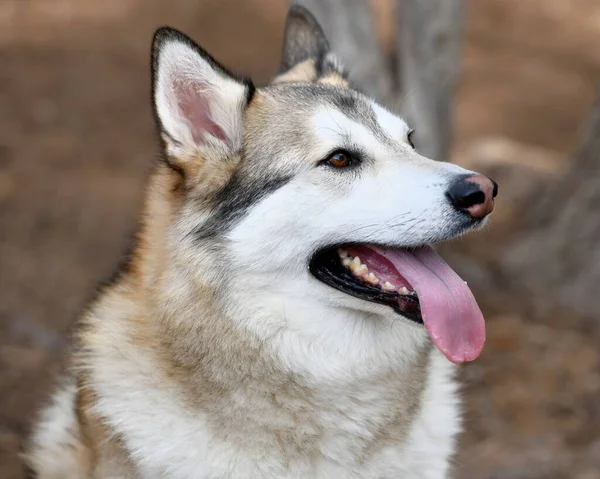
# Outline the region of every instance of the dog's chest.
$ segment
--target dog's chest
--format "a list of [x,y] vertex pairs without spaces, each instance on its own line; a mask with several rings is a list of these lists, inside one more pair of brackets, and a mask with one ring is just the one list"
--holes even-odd
[[231,439],[248,449],[247,439],[252,437],[253,449],[260,451],[270,451],[274,461],[279,463],[282,468],[295,469],[326,468],[338,465],[358,467],[386,444],[401,445],[405,439],[416,414],[421,391],[418,387],[408,390],[382,383],[373,382],[353,388],[337,386],[331,386],[309,391],[283,390],[266,395],[242,392],[229,403],[229,407],[220,411],[225,424],[229,425],[229,431],[221,431],[222,439]]
[[116,347],[114,342],[103,342],[94,354],[103,361],[91,362],[89,381],[94,385],[96,402],[93,410],[115,433],[140,477],[168,479],[259,478],[317,478],[321,477],[372,478],[403,477],[434,479],[443,479],[459,427],[456,403],[456,388],[449,363],[436,351],[408,367],[394,368],[395,372],[381,374],[393,368],[370,369],[379,373],[358,375],[347,367],[327,380],[312,381],[284,373],[282,368],[261,367],[252,377],[237,382],[230,381],[226,391],[199,380],[193,381],[165,374],[156,355],[129,342],[121,341]]
[[429,379],[422,389],[417,388],[410,394],[406,383],[397,387],[375,381],[357,388],[342,387],[333,385],[303,396],[293,389],[282,389],[269,395],[261,391],[241,389],[214,408],[192,409],[173,391],[134,384],[137,379],[131,376],[129,384],[131,390],[146,390],[145,394],[133,395],[121,394],[113,390],[110,397],[105,397],[103,412],[122,434],[127,448],[138,460],[141,477],[182,479],[187,478],[325,477],[368,478],[402,477],[443,478],[453,446],[453,437],[457,430],[454,390],[442,392],[447,377],[438,386]]
[[[367,392],[357,391],[350,396],[347,391],[332,390],[309,401],[275,393],[270,397],[259,397],[240,392],[236,398],[221,405],[219,411],[209,410],[184,421],[182,411],[164,411],[156,421],[163,423],[167,434],[161,434],[159,424],[155,423],[140,448],[154,448],[144,456],[150,458],[169,454],[161,464],[149,464],[148,477],[155,471],[160,471],[159,476],[165,477],[164,464],[170,464],[169,477],[177,478],[200,477],[212,478],[219,477],[379,477],[375,472],[383,469],[394,470],[400,466],[401,452],[415,414],[393,404],[392,393],[383,394],[372,389]],[[374,401],[372,396],[379,396],[380,401]]]

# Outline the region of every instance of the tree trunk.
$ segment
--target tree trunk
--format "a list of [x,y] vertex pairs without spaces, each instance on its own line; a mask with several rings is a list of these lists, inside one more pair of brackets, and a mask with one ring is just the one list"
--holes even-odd
[[507,278],[515,278],[514,285],[533,297],[542,297],[545,304],[567,308],[582,314],[597,316],[600,309],[600,296],[598,288],[600,283],[600,99],[592,113],[584,143],[576,158],[554,184],[549,186],[536,206],[530,211],[523,226],[524,231],[513,248],[507,249],[506,274]]
[[452,130],[452,112],[453,98],[460,71],[461,45],[463,36],[464,0],[401,0],[397,12],[399,29],[397,51],[402,79],[404,104],[402,110],[412,128],[414,128],[417,148],[423,155],[433,159],[444,161],[448,160]]

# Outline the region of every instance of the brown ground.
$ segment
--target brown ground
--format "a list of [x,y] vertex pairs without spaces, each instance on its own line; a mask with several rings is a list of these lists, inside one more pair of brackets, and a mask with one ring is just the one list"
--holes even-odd
[[[2,0],[0,10],[0,478],[9,479],[23,477],[17,454],[35,411],[46,394],[59,363],[68,327],[97,281],[111,271],[132,227],[147,167],[156,150],[148,100],[148,48],[153,28],[167,22],[188,32],[228,64],[263,79],[275,68],[286,3],[282,1],[120,0]],[[483,479],[600,478],[600,373],[597,331],[587,322],[561,314],[538,320],[528,319],[527,308],[480,286],[479,296],[488,313],[489,341],[482,359],[462,369],[467,383],[467,433],[463,439],[457,477]],[[470,0],[468,38],[457,115],[457,150],[465,152],[474,141],[491,135],[505,137],[546,148],[545,158],[563,161],[576,145],[600,79],[600,4],[595,0]],[[481,236],[479,247],[491,238],[497,249],[510,228],[510,216]],[[477,280],[477,264],[468,268],[470,281]]]

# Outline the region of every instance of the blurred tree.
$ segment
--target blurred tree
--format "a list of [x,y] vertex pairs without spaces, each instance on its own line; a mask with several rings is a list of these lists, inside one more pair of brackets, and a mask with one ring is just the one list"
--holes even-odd
[[462,0],[401,0],[397,9],[398,23],[398,42],[397,51],[404,90],[400,93],[405,97],[406,107],[403,112],[415,130],[416,142],[421,153],[428,157],[444,161],[448,159],[452,132],[452,108],[455,88],[460,74],[461,45],[463,37],[464,5]]
[[[504,262],[507,277],[518,279],[510,283],[533,296],[542,296],[548,307],[560,306],[587,315],[597,316],[600,309],[600,295],[597,290],[600,283],[600,184],[600,98],[591,114],[587,132],[581,149],[565,171],[558,175],[556,182],[535,191],[534,207],[530,209],[514,246],[509,248]],[[552,304],[548,304],[547,298],[552,298]]]

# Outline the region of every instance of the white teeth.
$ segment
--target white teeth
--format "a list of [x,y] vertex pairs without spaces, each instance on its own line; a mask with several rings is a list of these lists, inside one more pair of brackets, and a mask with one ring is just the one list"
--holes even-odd
[[380,285],[381,289],[385,291],[396,291],[402,295],[415,295],[415,291],[410,291],[406,286],[399,289],[392,283],[388,281],[381,283],[378,277],[373,273],[369,271],[367,265],[362,263],[359,256],[353,257],[349,255],[347,251],[342,248],[337,249],[342,265],[350,269],[355,276],[359,277],[366,282],[375,285]]
[[350,269],[355,275],[360,276],[366,275],[368,272],[368,268],[365,264],[361,264],[360,259],[357,255],[352,261],[349,266]]
[[368,267],[364,264],[362,264],[356,269],[355,274],[359,276],[364,276],[368,274]]
[[407,295],[416,296],[416,295],[415,291],[412,291],[405,287],[403,287],[399,289],[398,292],[403,295]]

